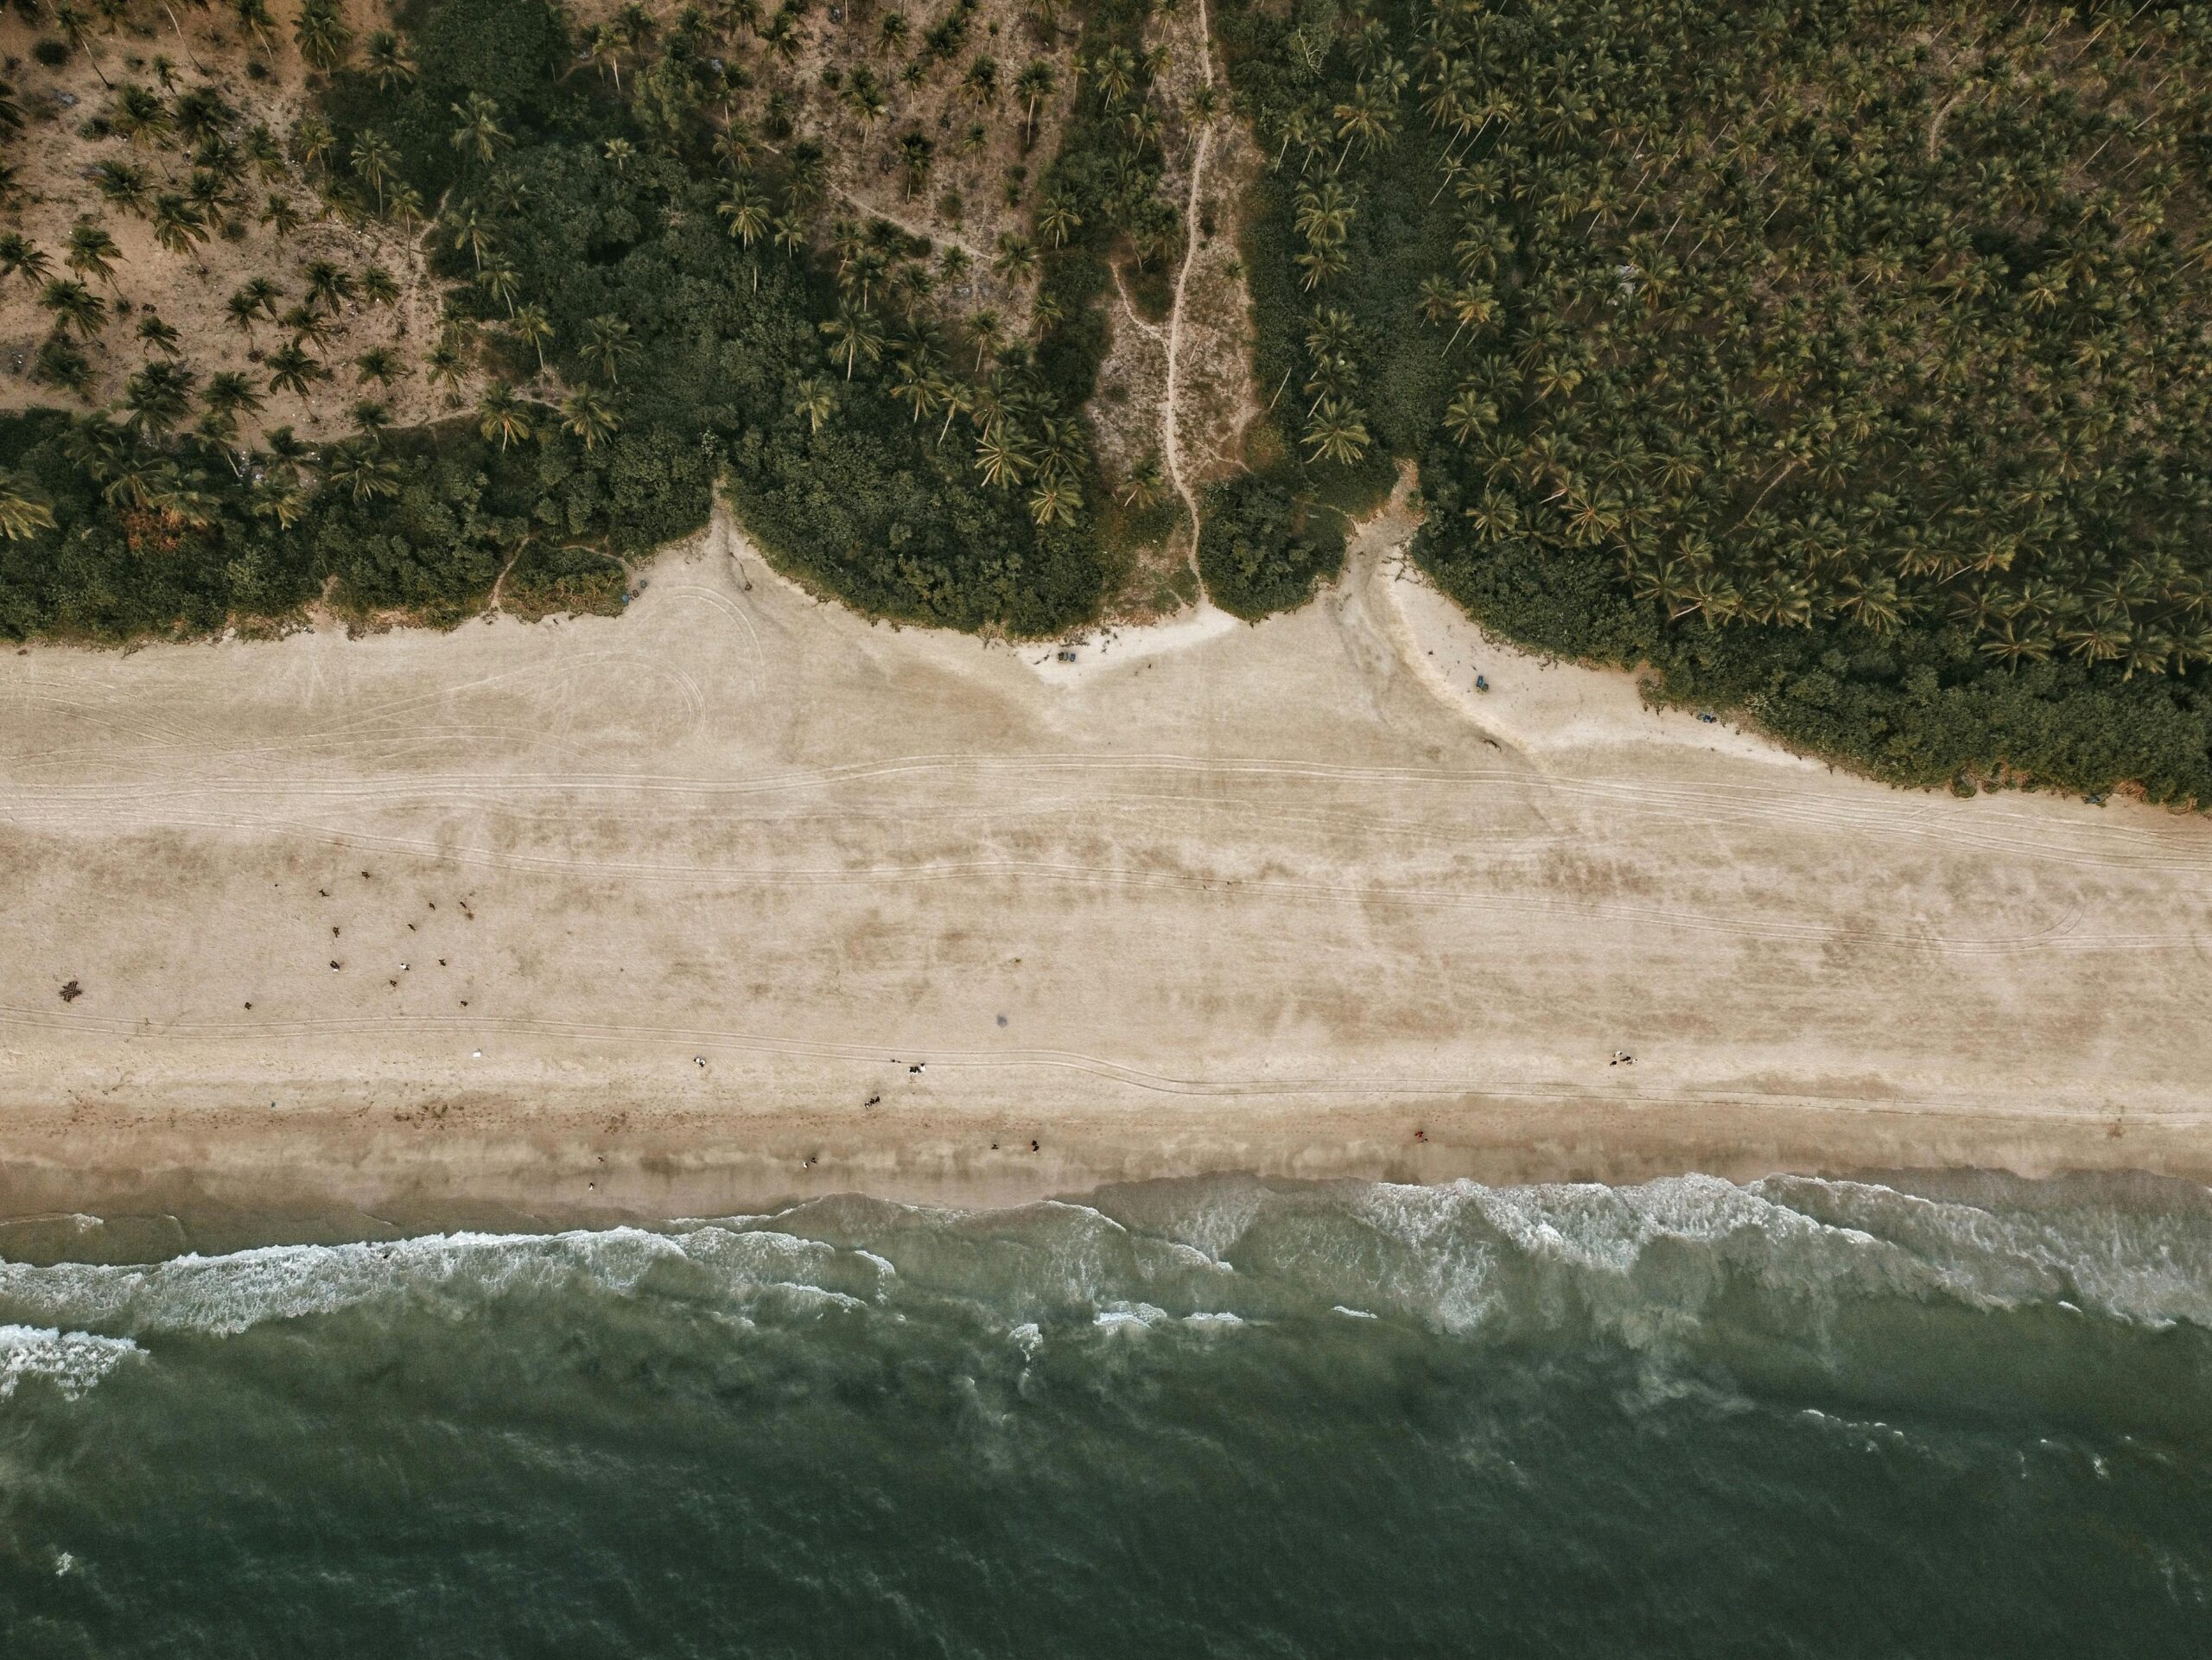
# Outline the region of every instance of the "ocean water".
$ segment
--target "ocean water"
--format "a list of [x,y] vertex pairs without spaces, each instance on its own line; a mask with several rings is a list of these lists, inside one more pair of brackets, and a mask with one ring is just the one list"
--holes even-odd
[[2176,1182],[1960,1177],[1735,1184],[1695,1176],[1621,1188],[1287,1185],[1231,1179],[1128,1186],[1009,1211],[957,1212],[848,1199],[654,1228],[271,1246],[145,1261],[143,1237],[85,1217],[16,1234],[0,1274],[0,1652],[10,1656],[2130,1656],[2212,1654],[2212,1193]]

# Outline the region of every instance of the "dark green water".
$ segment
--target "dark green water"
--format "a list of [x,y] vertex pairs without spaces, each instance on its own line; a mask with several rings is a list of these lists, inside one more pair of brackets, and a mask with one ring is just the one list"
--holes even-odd
[[1626,1188],[1273,1187],[1236,1179],[1120,1188],[1076,1204],[963,1214],[850,1199],[668,1229],[293,1246],[118,1266],[113,1230],[84,1220],[72,1262],[0,1266],[0,1647],[7,1656],[1096,1655],[2202,1656],[2212,1652],[2212,1193],[2175,1183],[1688,1180]]

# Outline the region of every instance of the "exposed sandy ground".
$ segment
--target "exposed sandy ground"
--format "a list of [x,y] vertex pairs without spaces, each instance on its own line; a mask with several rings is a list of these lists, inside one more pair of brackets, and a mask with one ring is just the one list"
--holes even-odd
[[[158,353],[133,334],[149,311],[179,331],[175,354],[204,387],[212,373],[245,372],[267,406],[241,417],[239,433],[248,443],[264,429],[288,423],[308,439],[352,432],[351,407],[364,397],[384,402],[398,426],[422,424],[474,399],[481,378],[473,373],[450,392],[428,383],[419,364],[439,334],[442,287],[428,272],[429,239],[424,225],[371,219],[352,226],[328,216],[311,182],[296,166],[277,180],[250,169],[244,207],[226,212],[246,232],[236,242],[215,232],[188,255],[161,249],[144,218],[107,204],[85,175],[111,159],[145,169],[151,190],[184,190],[192,168],[176,134],[147,148],[79,135],[86,118],[112,110],[116,90],[130,84],[157,92],[173,107],[176,94],[211,85],[240,112],[232,138],[262,121],[283,142],[312,102],[291,32],[299,6],[277,0],[272,50],[263,49],[226,5],[202,10],[180,3],[170,10],[142,3],[113,30],[89,29],[90,47],[51,69],[29,58],[34,41],[59,35],[48,14],[35,23],[16,10],[0,14],[0,48],[29,118],[9,155],[19,169],[18,188],[0,228],[22,232],[48,257],[54,277],[74,276],[65,262],[71,227],[82,216],[105,228],[120,249],[111,280],[85,279],[103,301],[131,304],[130,315],[112,310],[103,330],[84,347],[96,377],[88,400],[31,381],[29,370],[54,319],[36,302],[41,286],[16,277],[0,283],[0,410],[97,407],[120,398],[127,378]],[[280,313],[303,298],[305,265],[327,259],[354,276],[381,264],[400,289],[393,305],[348,302],[330,319],[328,340],[308,349],[332,373],[305,398],[270,390],[264,355],[292,337],[270,320],[243,334],[227,319],[224,302],[245,281],[267,277],[281,289]],[[389,387],[365,381],[354,359],[378,346],[391,348],[407,371]],[[344,13],[358,42],[390,20],[378,0],[351,0]],[[304,222],[287,238],[257,219],[270,194],[289,196]],[[157,57],[170,60],[175,91],[162,91],[152,65]],[[244,73],[249,57],[269,67],[264,80]]]
[[1724,727],[1644,710],[1624,677],[1535,663],[1490,645],[1396,567],[1386,531],[1363,537],[1344,584],[1298,615],[1045,679],[1018,649],[868,624],[797,593],[721,527],[661,561],[626,618],[149,650],[124,657],[41,648],[0,665],[0,1210],[345,1203],[386,1220],[715,1212],[825,1189],[993,1200],[1224,1166],[1286,1174],[1504,1179],[1976,1163],[2018,1169],[2133,1165],[2212,1177],[2212,824],[2121,805],[1898,793],[1783,755]]

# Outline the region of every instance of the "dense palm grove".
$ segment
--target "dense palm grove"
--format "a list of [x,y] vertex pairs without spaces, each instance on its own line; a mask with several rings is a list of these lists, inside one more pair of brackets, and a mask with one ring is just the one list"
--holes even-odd
[[2204,180],[2212,155],[2212,12],[2193,5],[2018,7],[1881,0],[1739,6],[1707,0],[1351,7],[1301,0],[1291,13],[1230,3],[1222,20],[1273,169],[1255,245],[1266,380],[1303,390],[1287,423],[1314,488],[1394,455],[1419,456],[1432,512],[1420,556],[1451,591],[1505,630],[1552,649],[1656,665],[1675,696],[1743,703],[1787,736],[1910,779],[2024,771],[2094,789],[2137,779],[2159,797],[2212,799],[2212,477],[2202,434],[2212,429],[2212,256]]
[[[275,333],[257,379],[202,380],[180,364],[143,373],[118,408],[0,423],[8,539],[0,544],[0,631],[108,634],[283,613],[309,597],[450,620],[479,605],[504,568],[506,595],[603,603],[620,587],[614,561],[698,526],[718,480],[728,484],[751,527],[795,569],[872,611],[958,626],[1042,633],[1095,614],[1115,568],[1093,518],[1099,487],[1083,410],[1103,348],[1103,250],[1119,238],[1155,261],[1180,242],[1176,214],[1160,197],[1161,124],[1136,6],[1095,7],[1082,29],[1089,80],[1078,97],[1038,60],[1001,68],[975,29],[976,0],[949,0],[937,16],[836,8],[836,22],[879,67],[823,73],[863,134],[886,112],[887,86],[951,80],[973,115],[1033,138],[1046,100],[1076,95],[1060,155],[1043,157],[1031,229],[1000,239],[990,275],[1024,291],[1025,333],[992,307],[947,303],[971,289],[966,254],[839,202],[825,187],[825,158],[780,73],[802,31],[833,26],[807,4],[688,6],[663,20],[634,5],[587,32],[542,0],[440,0],[399,11],[396,28],[358,41],[322,0],[305,0],[294,28],[322,92],[285,142],[334,215],[427,220],[446,313],[418,367],[432,384],[483,390],[448,419],[403,430],[369,398],[350,437],[314,445],[252,416],[340,372],[318,348],[330,315],[365,298],[358,288],[247,321]],[[912,193],[925,188],[936,140],[918,128],[885,136]],[[1058,40],[1055,8],[1028,14],[1037,46]],[[234,0],[251,30],[273,22],[253,0]],[[71,347],[64,315],[51,349]]]

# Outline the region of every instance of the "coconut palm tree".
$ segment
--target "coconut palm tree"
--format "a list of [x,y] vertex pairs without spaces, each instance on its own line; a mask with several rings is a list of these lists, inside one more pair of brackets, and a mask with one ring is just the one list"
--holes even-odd
[[134,332],[136,338],[153,348],[174,357],[181,355],[181,332],[149,310],[141,318]]
[[499,102],[482,92],[470,92],[465,102],[450,105],[451,111],[461,123],[449,136],[453,148],[467,156],[473,156],[482,165],[489,166],[499,149],[513,142],[499,123]]
[[619,384],[620,364],[636,351],[629,322],[608,314],[590,318],[585,324],[580,353],[611,385]]
[[376,498],[397,497],[402,488],[400,467],[396,461],[378,452],[372,443],[348,442],[334,447],[325,469],[325,480],[331,487],[346,491],[357,505]]
[[314,384],[327,373],[321,364],[294,340],[270,353],[264,364],[270,372],[270,382],[272,392],[289,391],[298,398],[304,408]]
[[490,220],[482,208],[474,202],[465,202],[446,218],[453,231],[452,248],[456,251],[469,251],[474,267],[480,270],[486,254],[496,244]]
[[857,362],[863,357],[873,363],[881,355],[885,337],[881,328],[871,311],[847,305],[840,307],[835,317],[818,325],[822,333],[834,342],[830,353],[833,360],[842,355],[845,365],[845,378],[850,381]]
[[934,143],[919,130],[906,132],[899,138],[897,147],[904,195],[910,200],[919,194],[926,186],[934,162]]
[[352,147],[351,160],[356,175],[370,186],[376,197],[378,213],[381,217],[385,207],[385,185],[394,178],[398,162],[397,151],[390,141],[374,129],[365,129]]
[[167,103],[156,93],[138,85],[127,83],[118,91],[106,116],[110,125],[136,149],[151,149],[163,145],[175,125]]
[[988,423],[978,436],[976,467],[987,483],[1000,488],[1008,487],[1035,470],[1037,459],[1033,445],[1011,421],[1002,417]]
[[16,276],[33,286],[42,284],[51,273],[51,261],[46,254],[19,232],[10,232],[0,234],[0,277]]
[[207,410],[219,416],[233,417],[240,414],[257,414],[264,406],[264,401],[244,373],[237,371],[222,371],[211,376],[202,397],[202,402]]
[[588,386],[574,390],[558,406],[563,429],[582,441],[588,452],[599,443],[611,437],[620,424],[613,407],[594,389]]
[[188,412],[191,391],[195,378],[188,369],[165,360],[155,360],[130,377],[124,387],[124,404],[130,412],[125,425],[134,431],[161,436],[174,429]]
[[404,363],[390,347],[377,346],[358,355],[353,360],[357,373],[357,384],[365,385],[372,382],[388,387],[407,373]]
[[1058,89],[1058,73],[1049,60],[1039,59],[1029,63],[1016,78],[1015,89],[1026,104],[1023,127],[1025,149],[1033,144],[1039,118],[1040,108],[1054,96]]
[[25,539],[41,530],[55,528],[55,520],[50,506],[40,498],[26,477],[16,469],[0,469],[0,536],[10,541]]
[[810,432],[818,433],[835,410],[835,385],[819,375],[804,378],[796,385],[792,406],[793,413],[804,417],[809,421]]
[[341,18],[337,0],[302,0],[301,10],[295,26],[295,40],[303,60],[314,68],[327,73],[343,60],[353,37]]
[[1311,459],[1351,466],[1363,456],[1370,441],[1361,411],[1344,399],[1325,397],[1320,400],[1306,425],[1303,442],[1313,453]]
[[1116,497],[1123,505],[1142,512],[1155,506],[1161,498],[1164,484],[1160,461],[1156,455],[1148,455],[1132,468],[1116,491]]
[[351,272],[330,260],[320,259],[306,263],[302,272],[306,280],[305,300],[308,306],[323,308],[334,314],[355,297],[359,287]]
[[48,281],[39,296],[39,305],[54,315],[58,328],[73,329],[79,338],[89,340],[104,328],[107,313],[106,303],[79,281],[69,278],[59,278]]
[[1027,281],[1035,274],[1038,256],[1033,244],[1027,236],[1007,231],[1000,235],[993,264],[995,270],[1005,280],[1017,284]]
[[143,216],[151,200],[149,178],[144,169],[111,157],[96,164],[92,172],[92,181],[105,200],[113,207]]
[[387,92],[412,86],[417,77],[417,67],[404,43],[391,30],[381,29],[371,34],[365,44],[365,55],[371,74],[379,89]]
[[511,318],[515,308],[515,297],[519,291],[520,277],[512,263],[503,258],[495,258],[480,268],[475,274],[474,283],[494,302],[501,304]]
[[198,205],[184,195],[174,193],[161,193],[155,197],[149,222],[156,244],[171,253],[185,256],[208,238],[205,215]]
[[532,424],[527,408],[507,383],[497,380],[488,386],[480,398],[478,408],[478,426],[486,442],[497,438],[503,453],[513,441],[527,441],[532,435]]
[[52,15],[54,25],[68,41],[73,48],[84,53],[104,86],[111,87],[92,44],[87,18],[82,8],[66,0],[53,6]]

